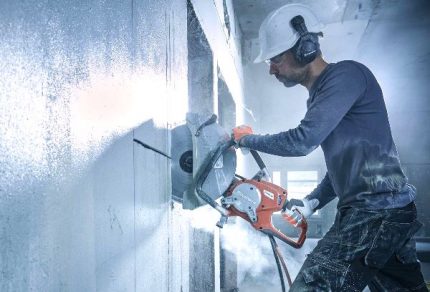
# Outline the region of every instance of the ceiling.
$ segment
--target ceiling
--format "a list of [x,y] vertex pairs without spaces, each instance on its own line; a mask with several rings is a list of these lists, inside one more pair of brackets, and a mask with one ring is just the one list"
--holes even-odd
[[234,0],[232,4],[242,32],[242,39],[247,40],[252,39],[257,37],[259,28],[265,17],[272,11],[288,3],[300,3],[309,6],[317,15],[320,20],[323,24],[340,23],[351,20],[369,20],[380,1],[378,0]]

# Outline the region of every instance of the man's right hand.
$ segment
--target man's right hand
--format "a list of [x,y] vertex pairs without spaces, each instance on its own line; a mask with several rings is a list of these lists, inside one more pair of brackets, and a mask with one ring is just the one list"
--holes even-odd
[[319,205],[319,199],[313,199],[309,200],[305,198],[301,200],[299,199],[291,199],[288,203],[286,209],[282,212],[282,216],[292,225],[296,227],[300,226],[303,221],[311,216],[315,212],[315,208]]
[[319,200],[317,199],[313,199],[309,200],[305,198],[301,200],[299,199],[290,199],[288,208],[292,210],[298,210],[305,218],[309,218],[315,211],[315,209],[319,204]]

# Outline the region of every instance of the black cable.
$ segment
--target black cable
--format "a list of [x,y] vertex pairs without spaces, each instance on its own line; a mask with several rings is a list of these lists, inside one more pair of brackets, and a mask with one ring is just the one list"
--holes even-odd
[[253,157],[257,163],[258,167],[259,165],[260,170],[262,170],[266,168],[266,166],[258,152],[254,150],[250,150],[251,153]]
[[132,140],[145,148],[149,149],[169,159],[173,159],[165,153],[149,145],[144,143],[141,141],[137,139],[134,139]]
[[275,259],[277,266],[280,279],[281,282],[282,292],[285,292],[285,284],[281,266],[280,261],[280,260],[276,251],[277,244],[273,236],[272,235],[268,235],[272,248],[272,249]]

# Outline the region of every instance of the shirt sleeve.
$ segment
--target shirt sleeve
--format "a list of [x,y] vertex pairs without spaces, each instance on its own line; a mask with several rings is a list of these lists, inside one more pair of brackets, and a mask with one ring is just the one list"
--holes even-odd
[[291,157],[307,155],[319,146],[340,122],[360,96],[365,92],[366,86],[366,80],[364,74],[358,66],[352,63],[346,62],[337,65],[318,86],[318,90],[313,99],[309,101],[308,109],[305,116],[298,127],[277,134],[257,135],[248,135],[243,137],[240,141],[240,146],[275,155]]
[[319,200],[319,204],[315,209],[315,210],[320,209],[335,198],[336,194],[332,186],[328,173],[327,172],[325,176],[323,179],[313,191],[307,196],[305,197],[309,200],[313,199],[317,199]]

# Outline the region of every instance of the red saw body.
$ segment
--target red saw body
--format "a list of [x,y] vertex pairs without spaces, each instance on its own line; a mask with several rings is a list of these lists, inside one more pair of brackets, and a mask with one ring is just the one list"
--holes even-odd
[[[283,213],[285,207],[288,203],[286,190],[279,186],[267,181],[252,179],[243,179],[234,181],[221,201],[224,206],[226,206],[229,212],[228,216],[239,216],[251,223],[255,229],[267,234],[275,236],[284,242],[296,248],[300,248],[306,239],[307,225],[306,221],[303,217],[296,227],[301,229],[298,239],[294,240],[283,233],[273,225],[272,218],[274,213],[282,212],[281,215],[287,222],[290,217]],[[292,213],[297,211],[288,211]]]

